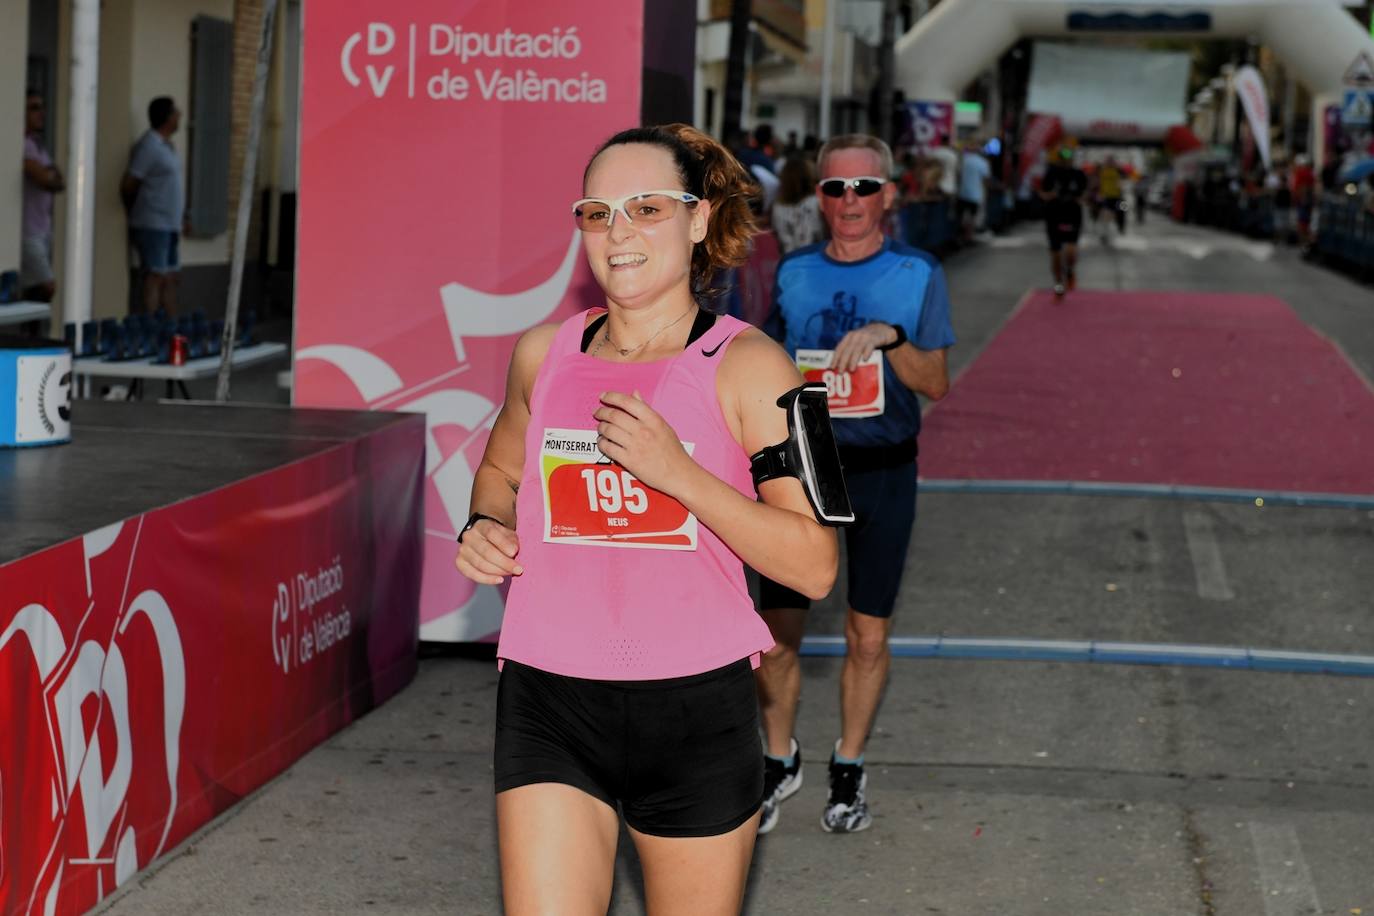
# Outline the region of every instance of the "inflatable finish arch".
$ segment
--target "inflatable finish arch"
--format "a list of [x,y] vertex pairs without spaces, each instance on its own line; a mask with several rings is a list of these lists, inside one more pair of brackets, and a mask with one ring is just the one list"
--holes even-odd
[[1336,0],[1158,0],[1152,3],[1099,0],[1089,3],[1073,3],[1060,0],[946,0],[897,41],[895,83],[910,100],[952,101],[1007,48],[1020,38],[1129,33],[1204,38],[1254,37],[1274,50],[1315,96],[1339,96],[1346,69],[1362,51],[1374,59],[1374,41]]

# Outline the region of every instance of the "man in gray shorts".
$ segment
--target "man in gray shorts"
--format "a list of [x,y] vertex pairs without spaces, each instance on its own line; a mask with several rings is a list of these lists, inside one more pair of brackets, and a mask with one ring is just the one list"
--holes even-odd
[[142,306],[151,313],[160,305],[171,315],[176,312],[176,282],[179,269],[179,239],[185,221],[185,201],[181,162],[170,138],[178,129],[181,114],[170,97],[154,98],[148,108],[150,128],[137,142],[132,151],[129,165],[121,183],[121,195],[128,212],[130,239],[138,251],[142,273]]

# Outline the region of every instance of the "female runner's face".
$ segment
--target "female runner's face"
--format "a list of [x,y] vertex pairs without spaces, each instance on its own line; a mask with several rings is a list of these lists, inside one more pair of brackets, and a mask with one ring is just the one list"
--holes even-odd
[[[654,223],[629,221],[623,212],[616,212],[607,232],[582,232],[584,246],[593,274],[611,302],[630,309],[650,307],[680,287],[690,294],[690,270],[693,245],[704,237],[711,204],[703,200],[693,209],[679,202],[671,219]],[[646,191],[683,189],[672,155],[662,147],[646,144],[620,144],[606,149],[594,161],[587,175],[584,196],[612,200]]]

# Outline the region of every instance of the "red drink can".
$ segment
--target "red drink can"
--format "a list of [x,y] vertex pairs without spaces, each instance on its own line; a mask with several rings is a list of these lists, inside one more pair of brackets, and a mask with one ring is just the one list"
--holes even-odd
[[188,345],[188,339],[185,335],[172,335],[170,346],[170,364],[174,366],[179,366],[184,365],[187,359]]

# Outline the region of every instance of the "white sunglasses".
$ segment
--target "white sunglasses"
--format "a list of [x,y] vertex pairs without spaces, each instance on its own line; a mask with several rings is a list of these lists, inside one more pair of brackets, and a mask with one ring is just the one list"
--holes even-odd
[[670,219],[676,214],[679,202],[691,208],[700,202],[696,196],[681,190],[652,190],[638,192],[616,199],[584,198],[572,204],[572,211],[578,229],[585,232],[606,232],[611,227],[616,213],[623,213],[629,222],[657,223]]

